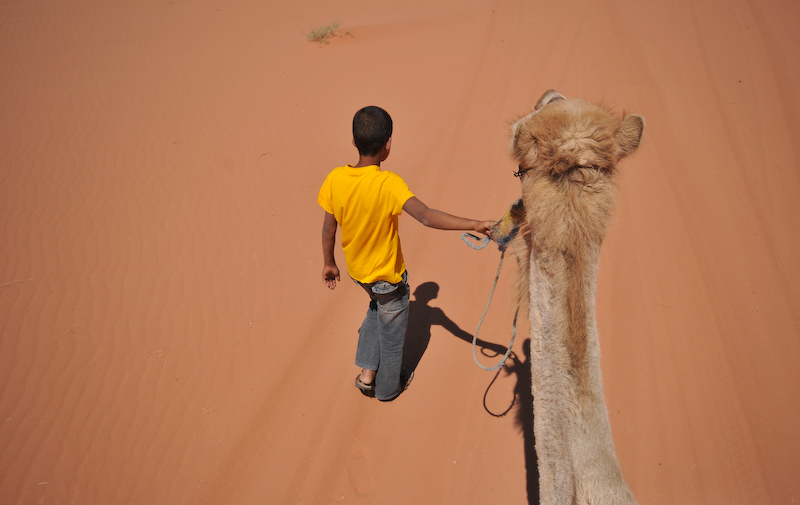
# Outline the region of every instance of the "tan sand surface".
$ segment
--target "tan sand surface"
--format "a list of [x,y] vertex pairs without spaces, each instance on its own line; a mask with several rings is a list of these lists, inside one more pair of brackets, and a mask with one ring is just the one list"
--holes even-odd
[[[383,167],[401,174],[423,202],[452,213],[483,219],[498,218],[520,194],[507,151],[508,126],[548,88],[642,115],[648,120],[641,150],[621,165],[619,209],[601,258],[597,306],[606,394],[619,459],[634,495],[641,504],[800,504],[800,93],[800,3],[791,0],[601,1],[530,2],[502,0],[375,2],[361,0],[276,2],[241,0],[66,2],[27,0],[0,4],[0,504],[392,504],[537,503],[524,325],[507,368],[498,375],[477,369],[467,341],[480,318],[500,256],[495,248],[472,252],[454,232],[433,232],[405,216],[400,221],[413,291],[409,356],[420,363],[411,388],[392,404],[366,399],[353,388],[356,331],[366,308],[365,295],[348,280],[331,293],[321,284],[321,211],[315,197],[326,172],[356,159],[349,132],[352,113],[365,104],[384,106],[395,119],[394,151]],[[480,337],[503,347],[511,336],[510,259]],[[323,46],[306,41],[305,31],[339,20],[340,36]],[[479,358],[489,365],[497,359],[488,347]]]

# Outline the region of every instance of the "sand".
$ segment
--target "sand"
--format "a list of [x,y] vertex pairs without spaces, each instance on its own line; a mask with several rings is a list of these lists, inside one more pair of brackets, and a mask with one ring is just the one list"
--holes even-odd
[[[49,2],[31,0],[0,5],[0,504],[536,503],[536,472],[532,464],[530,397],[522,328],[512,359],[500,374],[484,372],[473,363],[468,341],[483,311],[500,254],[493,247],[477,253],[461,243],[459,233],[432,231],[403,215],[400,226],[413,289],[411,353],[418,365],[415,381],[397,401],[385,405],[365,398],[353,387],[356,332],[367,306],[362,291],[346,280],[332,293],[321,284],[321,213],[315,194],[330,168],[357,160],[348,129],[354,110],[371,103],[388,109],[395,121],[393,152],[383,167],[401,174],[421,201],[448,212],[480,219],[498,218],[520,194],[507,151],[509,122],[529,112],[544,89],[553,88],[647,118],[643,146],[620,166],[618,211],[601,256],[597,306],[605,389],[617,452],[627,481],[640,504],[788,504],[800,502],[800,290],[800,94],[800,7],[795,1],[667,1],[471,2],[260,1]],[[481,333],[484,365],[498,360],[490,350],[507,344],[511,330],[510,260]],[[305,32],[334,21],[342,25],[327,46],[306,41]]]

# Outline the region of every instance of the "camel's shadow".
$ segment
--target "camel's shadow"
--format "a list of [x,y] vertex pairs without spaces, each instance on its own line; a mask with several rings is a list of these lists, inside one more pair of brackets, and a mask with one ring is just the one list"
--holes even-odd
[[[533,428],[533,396],[531,386],[532,382],[530,358],[530,338],[523,341],[522,358],[512,351],[505,365],[498,371],[484,394],[484,409],[490,414],[496,417],[501,417],[508,413],[516,404],[515,417],[516,424],[522,433],[526,466],[528,505],[539,505],[539,497],[538,462],[535,449],[535,442]],[[502,372],[516,376],[516,381],[514,389],[514,397],[506,410],[499,413],[492,412],[486,405],[486,398],[492,386]]]
[[[533,430],[533,399],[531,388],[530,348],[530,338],[523,343],[522,358],[512,351],[503,367],[499,369],[489,385],[484,396],[484,410],[495,417],[502,417],[515,407],[516,424],[522,433],[526,466],[528,502],[532,505],[539,503],[538,473]],[[431,328],[435,325],[442,327],[458,338],[471,344],[474,336],[459,327],[456,323],[449,319],[441,308],[429,306],[429,302],[438,297],[439,285],[434,282],[425,282],[417,287],[409,304],[409,318],[404,349],[404,365],[416,369],[429,345],[431,337]],[[496,413],[489,410],[485,401],[489,390],[502,372],[516,376],[514,396],[509,407],[503,413]],[[495,357],[504,355],[507,350],[505,346],[477,339],[476,344],[484,356]]]

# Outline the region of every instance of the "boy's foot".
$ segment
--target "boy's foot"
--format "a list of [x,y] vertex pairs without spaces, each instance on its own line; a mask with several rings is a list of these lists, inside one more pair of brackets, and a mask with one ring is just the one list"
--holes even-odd
[[394,395],[386,399],[380,399],[378,400],[386,402],[395,400],[399,395],[407,389],[414,377],[414,370],[408,367],[404,366],[401,369],[400,380],[400,384],[398,389]]
[[355,385],[361,392],[364,395],[371,398],[375,397],[374,384],[374,379],[372,383],[366,383],[362,382],[361,377],[361,373],[355,379]]

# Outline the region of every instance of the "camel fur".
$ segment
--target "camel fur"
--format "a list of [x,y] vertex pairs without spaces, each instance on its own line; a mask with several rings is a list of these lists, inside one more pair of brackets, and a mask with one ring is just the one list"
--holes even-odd
[[615,451],[602,387],[599,342],[595,316],[595,290],[600,247],[609,225],[615,203],[614,177],[617,163],[638,148],[644,127],[643,117],[630,115],[620,120],[604,108],[580,99],[569,100],[551,89],[541,97],[532,113],[515,122],[511,129],[511,153],[519,164],[525,217],[529,230],[517,238],[514,246],[521,258],[517,284],[519,303],[528,306],[531,334],[532,389],[534,400],[534,430],[539,476],[540,503],[544,505],[586,504],[634,504],[634,499],[623,478]]

